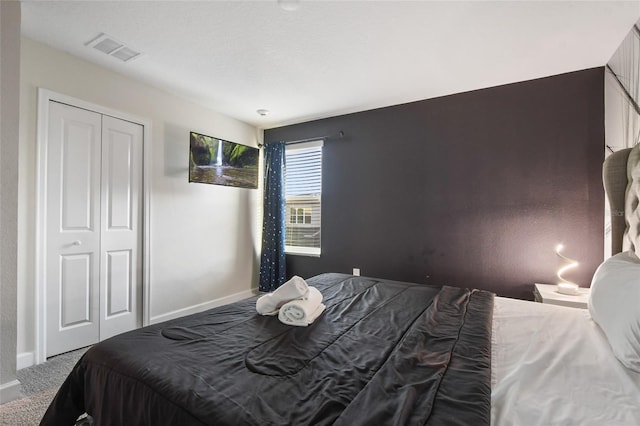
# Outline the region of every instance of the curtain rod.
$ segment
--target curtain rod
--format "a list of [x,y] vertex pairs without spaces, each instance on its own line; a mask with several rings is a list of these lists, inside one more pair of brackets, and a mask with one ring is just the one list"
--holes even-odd
[[[337,134],[338,135],[328,135],[310,138],[301,139],[297,140],[284,141],[285,146],[286,145],[290,145],[320,140],[325,140],[336,137],[337,138],[343,138],[345,134],[344,135],[344,131],[340,130]],[[258,147],[262,148],[265,144],[258,144]]]

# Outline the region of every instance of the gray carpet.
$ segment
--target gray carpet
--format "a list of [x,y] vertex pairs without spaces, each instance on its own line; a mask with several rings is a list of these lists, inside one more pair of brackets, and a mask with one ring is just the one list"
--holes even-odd
[[0,406],[0,425],[5,426],[29,426],[38,425],[45,412],[56,393],[57,389],[51,389],[46,391],[1,405]]
[[49,358],[45,363],[17,371],[17,378],[21,384],[21,391],[25,398],[9,402],[0,406],[0,426],[31,426],[38,425],[41,419],[60,386],[75,364],[88,348],[81,349]]

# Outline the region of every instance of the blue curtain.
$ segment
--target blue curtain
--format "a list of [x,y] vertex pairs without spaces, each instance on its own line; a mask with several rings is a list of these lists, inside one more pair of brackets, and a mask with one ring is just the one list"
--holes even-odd
[[272,292],[286,281],[285,248],[285,206],[284,183],[285,151],[285,142],[276,142],[265,145],[264,199],[262,249],[260,270],[259,291]]

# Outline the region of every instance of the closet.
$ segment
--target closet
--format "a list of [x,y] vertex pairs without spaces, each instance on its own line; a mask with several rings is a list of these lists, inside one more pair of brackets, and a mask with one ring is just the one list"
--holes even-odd
[[39,191],[44,191],[44,201],[38,206],[42,230],[39,242],[42,255],[39,265],[43,269],[46,333],[46,357],[93,344],[112,336],[141,326],[142,274],[141,275],[143,144],[144,127],[139,124],[49,99],[46,126],[46,143],[41,158],[40,171],[45,177]]

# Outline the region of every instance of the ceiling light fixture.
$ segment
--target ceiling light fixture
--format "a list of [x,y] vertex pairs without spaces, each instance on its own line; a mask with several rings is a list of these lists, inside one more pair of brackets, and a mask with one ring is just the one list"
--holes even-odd
[[255,111],[261,116],[265,116],[269,114],[269,110],[265,109],[259,109]]
[[85,45],[94,48],[108,55],[118,59],[124,62],[128,62],[141,56],[142,53],[106,34],[102,33]]
[[297,10],[300,6],[300,0],[278,0],[278,4],[283,10],[288,11],[293,11]]

